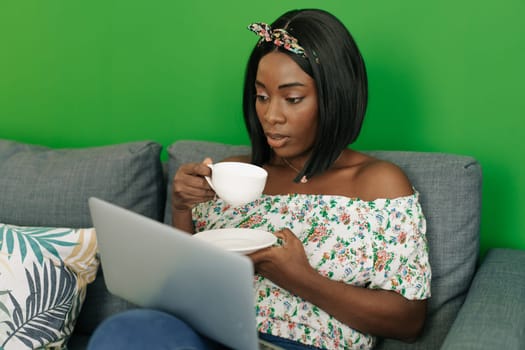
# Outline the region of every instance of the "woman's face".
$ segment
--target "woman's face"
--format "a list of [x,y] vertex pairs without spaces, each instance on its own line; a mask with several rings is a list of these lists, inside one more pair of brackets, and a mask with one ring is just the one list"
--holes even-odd
[[279,52],[271,52],[263,57],[259,63],[255,81],[256,95],[256,112],[266,136],[268,144],[274,151],[276,155],[284,158],[307,157],[315,141],[318,122],[318,98],[314,80],[307,74],[286,54]]

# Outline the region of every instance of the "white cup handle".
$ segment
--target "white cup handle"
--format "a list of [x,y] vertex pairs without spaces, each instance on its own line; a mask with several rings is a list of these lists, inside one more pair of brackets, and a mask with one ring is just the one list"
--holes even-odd
[[[211,188],[215,191],[215,189],[212,183],[212,181],[210,177],[209,176],[205,176],[205,178]],[[213,164],[207,164],[208,167],[213,170]]]

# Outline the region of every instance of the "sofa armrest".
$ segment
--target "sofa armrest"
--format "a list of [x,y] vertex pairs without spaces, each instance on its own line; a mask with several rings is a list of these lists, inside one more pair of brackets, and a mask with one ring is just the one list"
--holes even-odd
[[474,278],[464,303],[457,316],[442,346],[441,350],[462,349],[525,349],[525,251],[509,249],[491,249],[485,257]]

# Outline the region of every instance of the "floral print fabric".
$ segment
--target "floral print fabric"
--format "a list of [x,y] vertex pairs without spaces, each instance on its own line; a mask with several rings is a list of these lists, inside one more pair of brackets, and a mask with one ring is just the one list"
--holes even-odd
[[[196,232],[229,227],[256,228],[274,232],[287,227],[301,240],[310,263],[321,274],[331,279],[366,288],[392,290],[409,299],[425,299],[430,297],[430,286],[431,272],[429,264],[426,237],[426,222],[419,203],[419,194],[415,191],[413,195],[391,199],[377,199],[373,201],[364,201],[341,196],[296,194],[284,195],[263,195],[259,199],[244,206],[232,207],[220,199],[200,204],[192,211]],[[333,349],[368,349],[374,346],[376,337],[361,333],[340,322],[319,308],[282,288],[261,276],[254,275],[256,315],[259,332],[266,333],[322,348]]]

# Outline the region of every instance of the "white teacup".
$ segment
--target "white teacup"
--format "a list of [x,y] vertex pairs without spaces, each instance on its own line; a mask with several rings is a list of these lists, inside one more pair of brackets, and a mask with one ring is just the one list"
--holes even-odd
[[233,206],[239,206],[250,202],[260,197],[264,189],[267,177],[267,171],[261,167],[252,164],[239,162],[221,162],[207,165],[212,169],[212,175],[206,179],[212,188],[221,199]]

